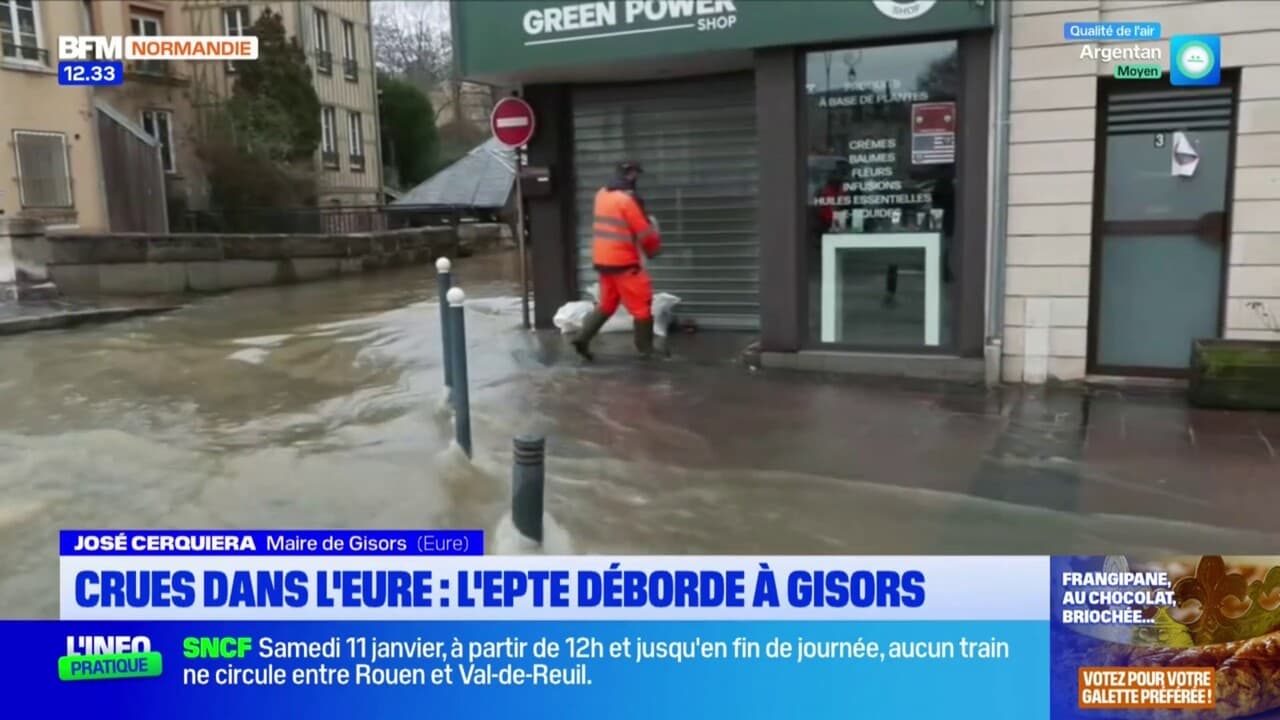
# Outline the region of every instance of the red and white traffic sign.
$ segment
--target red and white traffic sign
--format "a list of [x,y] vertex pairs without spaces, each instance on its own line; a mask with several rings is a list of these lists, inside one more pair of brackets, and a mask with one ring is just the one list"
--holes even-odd
[[495,139],[507,147],[514,149],[526,145],[533,136],[535,128],[535,117],[532,107],[523,99],[516,97],[505,97],[497,102],[492,111],[490,121],[491,131]]

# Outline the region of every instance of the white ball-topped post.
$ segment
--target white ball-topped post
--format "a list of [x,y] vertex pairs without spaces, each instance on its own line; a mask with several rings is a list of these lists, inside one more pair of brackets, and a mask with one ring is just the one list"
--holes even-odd
[[446,402],[451,402],[451,389],[453,385],[452,352],[450,346],[452,333],[449,328],[450,320],[448,309],[447,295],[452,286],[451,262],[446,256],[437,259],[435,264],[438,274],[437,281],[439,297],[442,344],[443,370]]
[[470,419],[466,337],[465,328],[465,308],[466,294],[460,287],[453,287],[448,290],[446,297],[448,304],[450,338],[449,345],[452,352],[452,383],[451,388],[454,407],[455,429],[455,439],[468,458],[472,457],[472,449]]

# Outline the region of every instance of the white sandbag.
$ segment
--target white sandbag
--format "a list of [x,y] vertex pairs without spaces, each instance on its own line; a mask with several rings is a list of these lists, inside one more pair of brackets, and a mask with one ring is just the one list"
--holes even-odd
[[578,332],[581,328],[584,320],[594,307],[594,303],[590,301],[574,301],[565,304],[559,308],[553,318],[553,323],[563,334],[568,335]]
[[[594,309],[598,292],[598,284],[592,284],[585,293],[594,299],[569,302],[559,308],[553,318],[553,324],[565,335],[574,334],[580,331],[585,318]],[[675,308],[681,299],[668,293],[656,293],[653,298],[652,307],[656,335],[665,337],[674,316]],[[635,320],[621,307],[601,328],[601,333],[630,332]]]
[[678,297],[668,293],[656,293],[652,302],[652,311],[654,318],[654,334],[661,337],[666,337],[670,326],[674,320],[675,308],[682,301]]
[[631,332],[633,327],[633,318],[626,312],[624,308],[620,308],[617,312],[606,321],[600,332],[605,333]]

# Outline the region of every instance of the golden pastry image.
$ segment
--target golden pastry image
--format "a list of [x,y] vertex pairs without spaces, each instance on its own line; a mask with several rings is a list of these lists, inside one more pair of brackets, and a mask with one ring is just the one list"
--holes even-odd
[[[1230,720],[1235,718],[1280,719],[1280,558],[1206,556],[1159,562],[1134,562],[1133,571],[1166,573],[1173,591],[1174,605],[1144,609],[1152,623],[1146,626],[1066,628],[1054,662],[1055,680],[1076,688],[1075,674],[1080,667],[1112,667],[1213,668],[1215,697],[1213,708],[1183,709],[1081,710],[1081,716],[1146,720]],[[1108,570],[1127,565],[1124,558],[1108,558]]]

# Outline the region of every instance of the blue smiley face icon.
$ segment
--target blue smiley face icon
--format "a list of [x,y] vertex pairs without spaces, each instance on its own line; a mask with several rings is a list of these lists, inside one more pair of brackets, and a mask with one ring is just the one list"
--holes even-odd
[[1170,65],[1170,81],[1173,86],[1215,86],[1221,83],[1220,38],[1217,36],[1173,36],[1170,41],[1171,60]]

